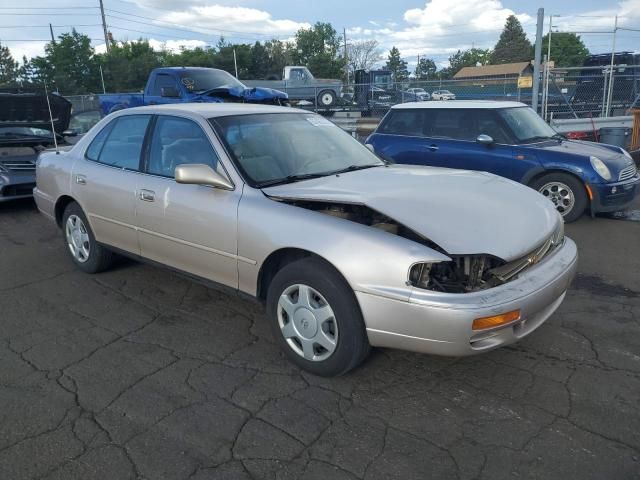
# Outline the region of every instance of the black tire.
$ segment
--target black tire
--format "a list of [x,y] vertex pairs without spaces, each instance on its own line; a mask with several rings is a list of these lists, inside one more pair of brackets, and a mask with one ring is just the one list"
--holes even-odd
[[[97,242],[85,215],[81,207],[75,202],[71,202],[65,209],[62,222],[62,229],[65,248],[71,258],[78,268],[87,273],[99,273],[111,267],[115,258],[115,254]],[[69,246],[69,241],[67,233],[67,224],[71,216],[75,216],[81,220],[88,237],[88,255],[85,261],[81,261],[73,255]]]
[[[358,366],[368,355],[370,348],[362,315],[358,304],[352,289],[339,273],[329,264],[318,258],[308,257],[285,265],[274,277],[268,289],[266,310],[274,338],[289,359],[301,368],[316,375],[327,377],[339,376]],[[278,303],[281,296],[287,289],[298,284],[307,285],[322,295],[333,311],[338,333],[335,350],[328,358],[318,361],[307,360],[291,347],[282,333],[278,318]]]
[[334,92],[330,90],[323,90],[318,94],[317,101],[318,107],[328,108],[334,106],[336,102],[336,96]]
[[555,203],[558,210],[563,216],[565,223],[569,223],[574,221],[581,217],[588,205],[588,198],[584,184],[578,179],[572,175],[564,173],[549,173],[538,178],[533,181],[530,186],[545,196],[549,196],[549,189],[542,189],[547,185],[555,183],[561,184],[567,187],[574,199],[573,206],[567,210],[562,208],[562,204],[559,199]]

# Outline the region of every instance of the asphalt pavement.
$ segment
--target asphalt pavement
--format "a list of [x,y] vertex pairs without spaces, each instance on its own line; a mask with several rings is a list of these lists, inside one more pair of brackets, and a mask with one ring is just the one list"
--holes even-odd
[[118,480],[123,479],[494,479],[640,479],[640,215],[619,219],[585,217],[565,230],[580,246],[580,272],[562,307],[547,323],[517,345],[475,357],[456,359],[377,349],[363,366],[343,377],[327,380],[302,372],[286,361],[272,341],[262,308],[253,302],[212,290],[162,269],[124,260],[111,271],[90,277],[76,269],[66,255],[60,232],[27,201],[0,206],[0,479]]

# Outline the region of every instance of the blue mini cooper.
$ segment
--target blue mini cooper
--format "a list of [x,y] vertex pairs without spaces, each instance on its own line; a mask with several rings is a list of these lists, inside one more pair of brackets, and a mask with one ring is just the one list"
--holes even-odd
[[635,164],[628,152],[621,147],[574,140],[568,140],[556,132],[529,107],[517,102],[471,101],[404,103],[391,108],[378,127],[366,142],[382,157],[398,163],[486,171],[530,186],[549,198],[568,223],[575,220],[588,209],[593,213],[625,210],[640,190],[640,178]]

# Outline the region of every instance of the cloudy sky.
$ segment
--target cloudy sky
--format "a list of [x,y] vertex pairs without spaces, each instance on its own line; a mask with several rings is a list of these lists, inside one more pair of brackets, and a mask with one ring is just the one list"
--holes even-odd
[[[457,50],[473,47],[492,47],[498,38],[506,17],[511,14],[518,15],[531,41],[535,38],[535,20],[538,7],[545,7],[545,33],[549,28],[548,15],[554,15],[554,30],[579,32],[589,49],[595,53],[611,51],[614,15],[619,15],[619,26],[628,30],[618,30],[618,49],[640,51],[640,0],[429,0],[222,0],[104,0],[107,23],[116,40],[147,38],[157,47],[176,48],[180,46],[214,45],[222,34],[230,41],[250,43],[271,38],[288,39],[300,28],[309,26],[317,21],[331,22],[338,31],[346,29],[348,41],[375,38],[387,49],[395,45],[412,64],[418,55],[428,55],[444,66],[449,55]],[[105,49],[97,0],[24,0],[16,3],[2,0],[0,4],[0,42],[8,46],[16,58],[41,54],[46,41],[50,36],[48,24],[52,24],[55,35],[69,30],[72,26],[89,35],[98,50]]]

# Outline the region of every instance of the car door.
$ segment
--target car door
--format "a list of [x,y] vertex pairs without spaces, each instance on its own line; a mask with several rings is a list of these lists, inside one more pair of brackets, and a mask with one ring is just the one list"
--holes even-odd
[[205,164],[229,178],[212,143],[214,139],[210,126],[185,117],[161,115],[156,117],[145,155],[145,168],[138,184],[137,209],[137,222],[142,256],[194,275],[236,288],[238,283],[237,256],[237,212],[242,190],[240,186],[231,191],[200,185],[179,184],[174,179],[175,167],[181,164]]
[[376,131],[367,141],[381,157],[401,164],[426,165],[434,166],[437,159],[433,154],[433,150],[429,148],[430,143],[425,140],[424,132],[429,120],[428,109],[419,109],[398,108],[390,110]]
[[72,172],[72,180],[71,191],[73,196],[80,204],[87,216],[97,241],[136,254],[140,253],[136,223],[136,194],[142,148],[151,115],[124,115],[116,118],[107,124],[94,138],[87,149],[84,158],[75,162]]
[[[449,168],[485,171],[516,180],[520,179],[520,169],[525,168],[526,162],[516,160],[513,146],[509,145],[509,136],[500,120],[492,109],[474,109],[443,108],[432,110],[431,120],[427,127],[426,146],[434,155],[433,164]],[[479,135],[487,135],[494,141],[488,144],[478,142]]]
[[[146,103],[150,105],[161,104],[179,103],[182,101],[180,95],[182,90],[175,77],[168,74],[159,73],[155,77],[150,89],[146,96]],[[174,89],[179,95],[175,97],[162,96],[162,88],[169,89]]]

